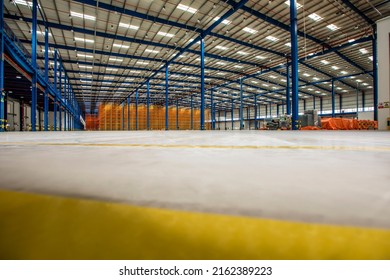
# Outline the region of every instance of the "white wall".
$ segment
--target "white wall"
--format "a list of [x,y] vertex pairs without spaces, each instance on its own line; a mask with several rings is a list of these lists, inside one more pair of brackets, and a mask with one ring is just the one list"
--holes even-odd
[[[378,64],[378,103],[390,101],[390,17],[385,17],[387,18],[382,19],[377,22],[377,42]],[[390,116],[390,108],[383,109],[378,109],[378,130],[387,130],[387,120]]]

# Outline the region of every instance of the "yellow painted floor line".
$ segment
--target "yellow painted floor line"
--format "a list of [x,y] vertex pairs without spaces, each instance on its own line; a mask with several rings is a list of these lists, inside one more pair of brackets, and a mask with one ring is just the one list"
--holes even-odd
[[268,150],[282,149],[299,150],[335,150],[358,151],[380,151],[385,152],[390,151],[390,147],[383,147],[361,146],[309,146],[305,145],[301,146],[279,145],[243,145],[239,146],[227,145],[197,145],[175,144],[146,144],[124,143],[66,143],[44,142],[1,142],[0,146],[53,146],[98,147],[130,147],[153,148],[170,148],[193,149],[245,149]]
[[139,207],[120,204],[7,191],[0,190],[0,259],[390,259],[390,230],[310,224],[244,217],[178,211]]

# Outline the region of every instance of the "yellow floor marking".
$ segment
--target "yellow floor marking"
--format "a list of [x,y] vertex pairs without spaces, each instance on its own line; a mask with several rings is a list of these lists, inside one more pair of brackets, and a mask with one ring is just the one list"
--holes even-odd
[[0,259],[390,259],[390,230],[373,229],[311,224],[263,219],[157,209],[94,201],[6,191],[0,190]]
[[125,143],[65,143],[43,142],[1,142],[0,146],[64,146],[87,147],[119,147],[162,148],[170,148],[193,149],[245,149],[268,150],[282,149],[299,150],[334,150],[357,151],[380,151],[385,152],[390,151],[390,147],[376,147],[354,146],[310,146],[306,145],[300,146],[278,145],[244,145],[240,146],[226,145],[197,145],[175,144],[147,144]]

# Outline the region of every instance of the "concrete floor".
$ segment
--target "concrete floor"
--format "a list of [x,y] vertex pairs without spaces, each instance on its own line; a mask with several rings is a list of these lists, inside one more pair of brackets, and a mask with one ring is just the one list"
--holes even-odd
[[251,216],[309,222],[385,228],[390,228],[390,132],[366,131],[204,131],[191,132],[187,131],[145,131],[133,132],[120,131],[114,132],[0,133],[0,167],[1,179],[0,188],[122,202],[131,204],[197,211]]

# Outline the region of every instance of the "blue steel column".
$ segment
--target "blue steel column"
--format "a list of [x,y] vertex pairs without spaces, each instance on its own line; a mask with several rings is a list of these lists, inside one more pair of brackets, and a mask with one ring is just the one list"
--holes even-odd
[[138,96],[139,98],[138,90],[136,90],[136,129],[137,131],[139,127],[138,114]]
[[298,103],[298,42],[297,35],[298,31],[297,22],[298,21],[297,17],[297,13],[296,0],[290,0],[290,21],[291,29],[290,33],[291,37],[291,48],[292,70],[292,80],[291,78],[292,84],[292,130],[299,130],[298,119],[298,112],[299,108]]
[[240,79],[240,107],[239,112],[240,126],[240,130],[244,129],[243,111],[243,88],[242,79]]
[[362,91],[362,110],[364,113],[365,109],[365,91]]
[[191,107],[191,130],[194,130],[193,119],[193,95],[191,95],[191,99],[190,103]]
[[324,98],[320,97],[320,114],[322,114],[323,110],[323,99]]
[[59,106],[59,131],[62,131],[62,101],[61,103],[62,99],[62,64],[60,61],[59,74],[59,95],[60,99]]
[[313,109],[316,109],[316,98],[317,97],[313,96]]
[[287,76],[286,81],[287,79],[286,94],[286,105],[287,115],[291,115],[291,108],[290,91],[290,68],[287,62]]
[[220,118],[220,110],[218,110],[218,130],[220,130],[220,121],[221,123]]
[[[64,72],[64,98],[63,98],[65,103],[66,102],[67,94],[67,79],[65,71]],[[68,130],[67,129],[67,109],[65,105],[64,107],[64,131]]]
[[232,130],[234,130],[234,101],[232,97],[231,104],[231,118]]
[[340,93],[339,98],[339,113],[342,113],[342,96]]
[[374,120],[378,122],[378,76],[377,59],[378,61],[377,52],[377,39],[376,26],[375,24],[374,28],[372,44],[373,60],[373,91],[374,95],[373,99],[374,111]]
[[254,113],[255,129],[256,131],[258,128],[258,123],[257,118],[258,114],[257,109],[257,95],[255,95],[254,98]]
[[4,0],[0,0],[0,33],[0,85],[0,132],[4,132],[6,123],[5,122],[5,116],[4,99],[5,95],[4,90]]
[[303,99],[303,106],[305,112],[306,109],[306,99]]
[[49,87],[48,83],[49,79],[48,77],[49,71],[49,50],[48,46],[49,36],[48,28],[46,26],[45,31],[45,78],[46,85],[44,95],[44,131],[48,131],[48,119],[49,99],[49,92],[48,87]]
[[334,119],[335,115],[335,96],[334,83],[334,79],[332,79],[332,89],[331,93],[332,97],[331,95],[332,103],[332,116]]
[[166,97],[165,95],[166,100],[165,105],[165,130],[169,130],[169,115],[168,110],[169,104],[168,93],[169,79],[168,81],[169,71],[169,66],[167,63],[166,67],[165,80],[165,87],[166,93],[165,91]]
[[32,12],[32,67],[33,71],[32,76],[32,92],[31,113],[31,119],[32,131],[36,131],[36,121],[37,99],[37,11],[38,5],[37,0],[33,0],[32,3],[33,3]]
[[270,101],[269,106],[269,110],[270,116],[272,119],[272,104]]
[[356,89],[356,111],[358,114],[359,102],[359,91],[357,87]]
[[226,121],[227,117],[227,113],[226,108],[224,112],[226,113],[224,114],[225,120],[225,129],[226,131],[227,119]]
[[53,109],[54,113],[53,111],[54,115],[53,113],[54,117],[53,115],[54,121],[53,121],[54,123],[54,129],[52,130],[57,131],[57,98],[55,95],[54,100],[54,111]]
[[215,120],[214,111],[214,100],[213,95],[214,97],[213,90],[211,90],[211,129],[214,130],[215,130],[215,122],[214,118]]
[[203,39],[202,37],[200,46],[201,52],[201,106],[200,111],[201,109],[200,116],[201,125],[200,123],[200,129],[203,130],[205,129],[205,76],[205,70],[204,72],[205,65],[204,60],[205,52],[204,41],[204,37]]
[[176,99],[176,130],[179,130],[179,116],[178,99]]
[[127,119],[128,129],[130,132],[130,97],[128,97],[127,100]]
[[[276,104],[277,112],[277,116],[279,116],[279,104]],[[306,101],[305,99],[304,101]],[[305,104],[306,104],[306,103],[305,102]],[[305,105],[305,107],[306,107],[306,106]]]
[[147,130],[150,130],[150,82],[148,79],[147,84]]

